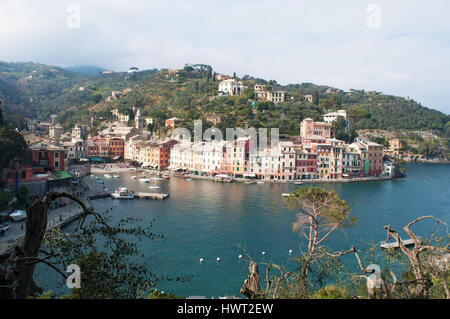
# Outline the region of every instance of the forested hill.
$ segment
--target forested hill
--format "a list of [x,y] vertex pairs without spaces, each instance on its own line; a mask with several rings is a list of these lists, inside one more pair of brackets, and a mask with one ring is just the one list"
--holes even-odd
[[[159,70],[150,70],[129,74],[125,72],[91,75],[36,63],[12,63],[0,62],[0,97],[4,102],[5,116],[17,126],[23,121],[23,117],[28,116],[45,121],[51,114],[59,114],[58,120],[65,126],[70,127],[76,122],[89,123],[89,115],[93,112],[107,118],[111,106],[119,107],[126,113],[133,106],[142,107],[145,115],[163,118],[174,116],[184,119],[186,126],[192,125],[192,121],[213,113],[226,115],[227,119],[221,124],[230,127],[245,125],[260,127],[279,127],[284,134],[294,135],[298,133],[298,123],[307,116],[320,121],[322,115],[330,110],[347,109],[353,114],[355,129],[373,128],[384,129],[395,129],[434,130],[444,135],[450,132],[449,116],[438,111],[425,107],[410,99],[361,90],[353,90],[346,92],[327,86],[307,83],[282,86],[275,81],[267,81],[246,75],[238,78],[248,87],[243,96],[233,97],[217,97],[218,83],[213,69],[207,65],[188,66],[180,70],[178,75],[169,75],[167,69]],[[276,90],[281,89],[287,92],[287,102],[274,105],[268,102],[252,105],[251,101],[254,96],[253,87],[255,83],[265,84]],[[112,91],[122,91],[128,88],[132,90],[118,100],[105,101]],[[309,94],[313,95],[313,104],[304,97]]]

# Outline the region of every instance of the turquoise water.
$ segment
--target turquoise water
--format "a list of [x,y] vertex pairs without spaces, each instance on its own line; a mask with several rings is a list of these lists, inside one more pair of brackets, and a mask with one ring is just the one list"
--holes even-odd
[[[286,184],[243,184],[239,183],[223,184],[199,180],[189,181],[179,178],[154,182],[162,187],[158,190],[149,189],[149,185],[130,178],[134,174],[126,173],[119,179],[105,179],[105,186],[111,190],[119,186],[126,186],[136,191],[170,193],[170,197],[165,201],[149,200],[138,200],[124,201],[105,199],[93,201],[94,207],[99,211],[117,205],[113,213],[114,221],[126,217],[141,218],[144,225],[154,219],[153,231],[165,235],[165,240],[141,242],[140,246],[150,269],[156,273],[168,276],[192,275],[189,283],[163,282],[156,288],[183,296],[196,295],[208,296],[239,295],[239,290],[248,273],[248,265],[244,252],[237,245],[244,246],[255,261],[272,262],[293,266],[288,253],[290,249],[297,253],[304,243],[297,234],[292,231],[292,224],[295,220],[295,212],[287,210],[281,194],[303,186]],[[411,164],[406,166],[408,177],[400,180],[339,184],[321,184],[325,188],[335,190],[341,198],[349,202],[354,216],[358,218],[358,223],[351,229],[333,234],[323,243],[335,250],[347,250],[353,245],[358,249],[367,249],[372,241],[379,242],[386,239],[385,225],[391,225],[402,234],[401,228],[414,219],[423,215],[432,215],[450,223],[450,165]],[[58,276],[40,265],[37,283],[50,290]],[[413,227],[417,234],[425,236],[435,231],[436,224],[428,220]],[[353,257],[346,262],[351,271],[358,272],[358,267]],[[243,259],[238,258],[239,253],[243,255]],[[221,258],[220,262],[216,261],[217,256]],[[205,260],[201,265],[200,258]]]

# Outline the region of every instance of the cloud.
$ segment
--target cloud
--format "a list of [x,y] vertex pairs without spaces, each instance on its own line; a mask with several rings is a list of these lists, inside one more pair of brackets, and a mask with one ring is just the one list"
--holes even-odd
[[[344,88],[375,90],[402,96],[408,95],[423,104],[450,113],[450,93],[447,89],[450,83],[450,23],[448,17],[450,2],[438,0],[432,2],[414,1],[364,1],[358,0],[336,1],[309,1],[287,0],[283,1],[251,0],[208,1],[204,0],[129,1],[56,1],[44,0],[38,1],[0,0],[0,59],[11,61],[35,61],[57,65],[93,64],[120,71],[133,66],[145,68],[182,67],[186,62],[211,64],[218,72],[242,75],[247,74],[274,80],[282,84],[308,82]],[[372,2],[381,9],[381,29],[369,29],[366,23],[369,13],[365,10]],[[81,29],[71,29],[65,24],[69,14],[66,10],[71,3],[78,5],[81,10]]]

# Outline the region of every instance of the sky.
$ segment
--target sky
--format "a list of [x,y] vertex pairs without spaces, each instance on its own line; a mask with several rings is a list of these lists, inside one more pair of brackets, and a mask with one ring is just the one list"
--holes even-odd
[[377,91],[400,96],[408,96],[423,105],[450,115],[450,1],[446,0],[378,0],[277,0],[229,0],[225,1],[205,0],[163,1],[67,0],[0,0],[0,60],[11,62],[25,62],[32,61],[56,66],[93,65],[116,71],[124,71],[133,66],[143,69],[182,67],[187,63],[202,63],[211,65],[216,72],[226,74],[249,75],[275,81],[282,84],[310,82],[347,90],[351,88]]

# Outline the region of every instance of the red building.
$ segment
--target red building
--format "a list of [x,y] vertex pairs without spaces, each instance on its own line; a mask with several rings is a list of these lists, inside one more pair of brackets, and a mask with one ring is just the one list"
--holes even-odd
[[64,148],[54,145],[42,143],[35,143],[37,144],[30,145],[29,148],[32,152],[32,162],[34,166],[46,168],[52,170],[65,170],[65,152]]
[[317,159],[318,155],[305,149],[297,151],[296,157],[296,179],[315,179],[317,170]]
[[183,121],[175,117],[174,117],[166,120],[165,121],[165,128],[175,129],[178,125],[179,124]]
[[117,137],[113,137],[108,139],[108,155],[112,157],[118,157],[123,158],[124,156],[124,140],[121,138]]

